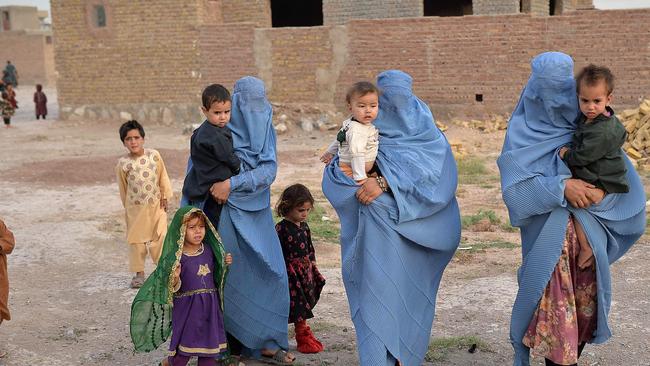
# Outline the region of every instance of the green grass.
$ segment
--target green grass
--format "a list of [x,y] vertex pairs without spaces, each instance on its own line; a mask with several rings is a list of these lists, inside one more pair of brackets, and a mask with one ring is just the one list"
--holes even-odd
[[521,246],[518,244],[506,241],[498,240],[493,241],[489,241],[472,243],[467,243],[461,244],[461,247],[471,247],[471,249],[462,250],[462,252],[466,252],[473,253],[482,252],[489,248],[512,249],[518,248]]
[[497,216],[495,212],[491,210],[484,210],[480,209],[476,214],[472,215],[465,215],[461,216],[462,229],[466,229],[475,224],[485,219],[488,219],[492,225],[497,225],[501,224],[501,219]]
[[486,342],[482,341],[479,337],[473,336],[460,336],[458,337],[446,337],[433,339],[429,344],[428,350],[425,356],[425,360],[429,362],[440,361],[444,361],[451,350],[463,350],[467,351],[474,343],[477,350],[492,352]]
[[[337,244],[340,236],[340,226],[335,217],[331,217],[322,206],[315,203],[314,207],[310,213],[307,222],[310,228],[313,241],[321,240]],[[275,222],[282,220],[273,212]],[[330,218],[330,220],[323,220],[324,215]]]
[[475,157],[465,157],[457,160],[458,178],[459,184],[486,184],[498,181],[498,177],[491,173],[488,168],[487,168],[483,159]]

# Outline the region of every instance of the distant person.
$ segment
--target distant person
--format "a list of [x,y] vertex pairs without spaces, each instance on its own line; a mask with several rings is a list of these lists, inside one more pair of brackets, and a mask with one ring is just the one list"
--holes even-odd
[[193,167],[187,173],[183,186],[183,194],[192,206],[201,207],[216,228],[219,224],[219,219],[223,204],[219,204],[215,201],[210,192],[212,187],[215,183],[222,182],[239,173],[241,162],[234,152],[231,130],[227,126],[230,120],[231,108],[231,96],[226,88],[218,84],[212,84],[205,88],[202,94],[202,110],[206,119],[194,132],[191,138],[190,154]]
[[130,120],[122,125],[119,130],[120,138],[129,153],[119,159],[116,168],[117,179],[122,203],[125,209],[127,230],[127,239],[129,250],[129,265],[130,271],[136,273],[131,282],[131,288],[140,288],[144,282],[144,272],[145,260],[148,253],[154,264],[158,263],[161,251],[161,247],[167,230],[167,205],[173,194],[171,184],[163,161],[158,151],[151,149],[144,149],[145,132],[141,124],[134,120]]
[[169,346],[169,356],[164,358],[160,365],[165,366],[185,366],[193,356],[198,358],[198,366],[217,366],[216,361],[220,361],[219,365],[236,366],[240,363],[229,355],[223,316],[223,292],[227,270],[233,259],[230,254],[226,253],[215,229],[206,216],[200,209],[186,205],[178,210],[168,228],[159,265],[147,280],[134,299],[131,311],[130,333],[136,351],[149,352],[159,347],[171,335]]
[[[11,319],[8,307],[9,284],[8,280],[7,261],[7,255],[11,253],[14,247],[15,243],[14,235],[6,226],[4,222],[0,218],[0,325],[5,320],[9,320]],[[0,348],[0,358],[3,358],[8,353],[4,350]]]
[[18,72],[15,66],[8,60],[6,66],[4,70],[3,79],[4,80],[6,84],[11,84],[15,86],[16,88],[18,85]]
[[35,104],[35,112],[37,121],[41,116],[45,121],[47,114],[47,98],[45,94],[42,90],[42,85],[37,83],[36,87],[36,91],[34,94],[33,100]]
[[362,81],[354,84],[348,91],[346,95],[347,106],[351,115],[343,124],[337,135],[336,140],[331,143],[327,150],[320,158],[322,162],[328,164],[338,152],[340,169],[347,175],[352,178],[359,184],[363,184],[374,165],[378,150],[379,131],[374,127],[373,122],[377,116],[379,108],[379,91],[375,85],[369,82]]
[[9,100],[8,94],[6,91],[1,94],[2,98],[0,101],[0,111],[3,117],[4,123],[7,128],[11,127],[11,117],[15,114],[15,109]]
[[290,300],[289,322],[294,324],[298,351],[302,353],[317,353],[323,351],[324,347],[320,341],[315,337],[307,323],[307,319],[313,318],[313,309],[320,297],[321,292],[325,284],[325,279],[319,271],[316,264],[315,250],[312,242],[310,229],[306,221],[309,213],[313,207],[314,200],[308,188],[301,184],[295,184],[286,188],[282,193],[276,207],[277,215],[283,218],[275,227],[281,244],[286,266],[289,286]]
[[16,97],[16,94],[12,84],[10,83],[6,85],[6,90],[5,90],[8,95],[8,99],[14,109],[18,109],[18,105]]

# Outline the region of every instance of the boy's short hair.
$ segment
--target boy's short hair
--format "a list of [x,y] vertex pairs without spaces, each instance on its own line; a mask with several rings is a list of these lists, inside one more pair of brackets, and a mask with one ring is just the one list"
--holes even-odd
[[595,86],[601,79],[605,82],[608,94],[611,94],[614,88],[614,77],[610,69],[606,67],[602,66],[598,66],[591,64],[582,69],[576,76],[576,87],[578,94],[580,91],[580,87],[583,82],[589,86]]
[[219,84],[211,84],[204,89],[202,95],[202,104],[205,109],[209,110],[211,106],[214,102],[222,103],[231,101],[231,97],[229,91],[223,86]]
[[36,84],[36,90],[38,91],[42,91],[42,85],[40,84]]
[[1,95],[2,99],[8,99],[8,93],[7,93],[3,91]]
[[358,96],[362,97],[368,94],[373,93],[377,94],[379,97],[380,93],[378,88],[372,83],[367,81],[362,81],[354,84],[349,88],[346,94],[346,102],[351,104],[351,100],[354,96]]
[[143,127],[138,121],[134,120],[129,120],[121,125],[119,129],[119,132],[121,140],[123,143],[125,139],[127,134],[130,130],[137,129],[143,139],[145,136],[145,132]]

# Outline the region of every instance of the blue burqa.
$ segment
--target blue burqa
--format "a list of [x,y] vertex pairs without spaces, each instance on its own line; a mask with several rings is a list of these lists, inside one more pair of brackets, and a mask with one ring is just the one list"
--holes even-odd
[[360,204],[355,196],[359,186],[339,169],[337,157],[326,167],[323,178],[323,192],[338,213],[341,223],[342,272],[353,322],[355,326],[360,363],[364,365],[394,365],[397,358],[404,365],[421,365],[427,350],[435,309],[436,295],[444,269],[454,254],[460,239],[460,217],[455,195],[457,176],[455,161],[445,137],[437,128],[428,106],[414,95],[411,90],[412,78],[404,72],[392,70],[381,73],[378,78],[378,85],[382,92],[378,117],[374,123],[380,132],[379,151],[376,162],[392,190],[392,194],[382,194],[367,206]]
[[514,365],[529,365],[529,349],[523,345],[522,340],[561,254],[569,218],[572,214],[584,228],[596,259],[597,275],[597,328],[593,335],[592,343],[602,343],[612,335],[607,323],[611,300],[611,279],[609,265],[621,257],[643,233],[645,226],[645,193],[640,179],[630,162],[626,158],[631,192],[624,194],[608,194],[601,203],[591,206],[587,209],[578,209],[568,205],[564,196],[565,180],[572,177],[570,170],[558,156],[558,152],[561,147],[570,143],[576,126],[575,122],[578,111],[572,60],[568,55],[557,52],[546,52],[535,57],[532,62],[532,73],[510,120],[502,152],[497,162],[500,170],[503,198],[508,208],[512,225],[521,228],[523,262],[518,273],[519,288],[512,311],[510,336],[515,352]]
[[241,173],[230,178],[231,190],[227,203],[223,206],[218,228],[225,250],[233,255],[233,263],[230,267],[224,291],[224,318],[226,330],[250,350],[288,348],[288,326],[289,302],[288,283],[285,264],[270,207],[270,185],[274,181],[277,169],[276,156],[276,138],[272,123],[272,108],[266,97],[264,83],[259,79],[250,76],[239,79],[235,84],[232,97],[231,121],[228,125],[232,132],[234,151],[242,162]]

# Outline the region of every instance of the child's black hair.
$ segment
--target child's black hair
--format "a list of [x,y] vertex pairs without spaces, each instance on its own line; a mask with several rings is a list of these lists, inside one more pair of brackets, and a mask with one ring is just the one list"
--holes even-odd
[[7,95],[9,94],[3,91],[1,95],[2,99],[8,99],[9,96]]
[[211,84],[204,89],[202,95],[202,104],[205,109],[209,110],[211,106],[215,101],[221,103],[231,101],[231,96],[228,90],[223,86],[219,84]]
[[36,90],[40,92],[41,90],[42,92],[42,85],[40,84],[36,84]]
[[138,130],[142,138],[146,137],[145,136],[145,132],[143,127],[138,121],[134,120],[129,120],[121,125],[119,129],[119,132],[121,140],[123,143],[129,131],[136,129]]
[[372,83],[367,81],[362,81],[354,84],[349,88],[346,94],[346,102],[351,104],[352,97],[357,96],[362,97],[368,94],[373,93],[377,94],[378,97],[381,94],[378,88]]
[[588,86],[593,86],[597,84],[600,80],[604,81],[606,85],[608,95],[611,94],[614,88],[614,77],[610,69],[606,67],[602,66],[598,66],[591,64],[582,69],[576,76],[576,89],[579,94],[580,92],[580,87],[583,82]]
[[294,184],[288,187],[283,191],[279,200],[276,206],[276,211],[277,215],[281,217],[285,217],[292,209],[307,202],[313,205],[314,204],[314,200],[308,188],[300,183]]

